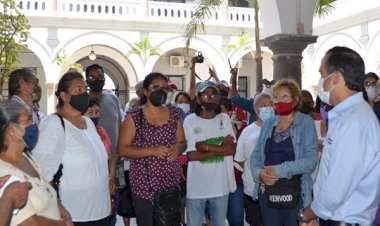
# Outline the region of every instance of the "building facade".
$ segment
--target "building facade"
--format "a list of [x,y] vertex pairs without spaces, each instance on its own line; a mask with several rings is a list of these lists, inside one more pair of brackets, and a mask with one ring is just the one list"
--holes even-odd
[[[111,83],[108,87],[115,89],[123,106],[135,94],[134,85],[152,71],[158,71],[170,77],[181,90],[187,90],[189,85],[189,71],[192,57],[201,52],[205,58],[205,63],[197,65],[196,72],[203,79],[208,79],[208,68],[214,68],[220,78],[229,81],[229,62],[240,67],[240,88],[242,95],[253,96],[256,92],[255,62],[251,54],[255,51],[254,32],[254,12],[253,8],[227,6],[227,0],[206,20],[206,32],[192,40],[189,51],[185,49],[184,29],[197,6],[197,1],[172,2],[140,0],[117,0],[111,1],[89,0],[23,0],[19,2],[32,27],[27,45],[28,49],[19,54],[20,67],[30,67],[35,68],[42,85],[44,95],[41,101],[42,111],[48,114],[55,111],[56,98],[54,96],[56,85],[63,73],[74,63],[79,63],[85,68],[89,65],[95,63],[102,65]],[[280,2],[273,0],[263,0],[259,2],[261,7],[260,22],[260,38],[266,46],[262,46],[263,64],[263,77],[269,79],[292,76],[286,64],[287,60],[303,61],[300,79],[303,88],[314,92],[319,78],[319,63],[325,51],[335,45],[345,45],[358,51],[366,61],[367,70],[379,73],[380,55],[378,51],[380,43],[379,30],[380,14],[376,14],[380,9],[380,3],[376,0],[365,0],[358,2],[354,0],[341,0],[334,2],[334,11],[323,19],[313,19],[312,11],[315,0],[285,0]],[[297,53],[281,52],[287,42],[271,45],[271,37],[278,37],[279,33],[296,35],[298,40],[304,36],[309,39],[318,36],[315,43],[307,45],[309,41],[303,42]],[[149,56],[149,48],[141,49],[141,54],[131,54],[134,44],[141,42],[147,37],[151,47],[159,47],[161,56]],[[241,32],[247,32],[251,39],[242,45],[238,45]],[[66,59],[64,64],[58,65],[57,57]],[[89,55],[92,50],[96,55],[96,59],[90,60]],[[236,44],[236,48],[227,48],[231,44]]]

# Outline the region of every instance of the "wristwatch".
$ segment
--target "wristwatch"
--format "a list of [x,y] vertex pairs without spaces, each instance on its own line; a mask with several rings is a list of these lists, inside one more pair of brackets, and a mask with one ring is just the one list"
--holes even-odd
[[309,223],[312,219],[308,220],[310,219],[304,219],[304,210],[306,209],[302,208],[299,210],[298,217],[299,222],[305,223]]

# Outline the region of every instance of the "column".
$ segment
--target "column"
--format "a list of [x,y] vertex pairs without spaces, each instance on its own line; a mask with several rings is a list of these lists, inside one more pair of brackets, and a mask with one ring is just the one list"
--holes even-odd
[[[229,8],[228,4],[228,0],[222,0],[221,3],[221,10],[222,8],[223,17],[225,21],[229,21],[229,12],[228,8]],[[221,16],[222,16],[222,15],[218,15]]]
[[55,95],[56,88],[57,84],[55,83],[45,83],[45,84],[47,88],[47,115],[51,114],[52,113],[56,112],[56,105],[58,102],[57,97]]
[[147,18],[149,14],[149,7],[148,0],[140,0],[141,10],[141,14],[142,12],[141,17],[143,18]]
[[273,54],[272,61],[273,59],[273,79],[278,80],[286,78],[294,79],[298,84],[302,85],[301,72],[301,68],[302,54],[303,50],[308,46],[306,45],[316,42],[317,36],[308,35],[286,34],[277,34],[261,40],[262,44],[266,46],[272,50]]

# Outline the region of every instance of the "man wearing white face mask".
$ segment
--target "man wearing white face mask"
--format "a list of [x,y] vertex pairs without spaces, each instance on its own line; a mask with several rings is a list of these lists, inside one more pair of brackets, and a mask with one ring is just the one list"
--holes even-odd
[[328,112],[329,128],[325,139],[319,171],[313,188],[314,199],[310,206],[300,210],[299,215],[299,221],[305,224],[318,217],[327,221],[328,225],[372,225],[380,199],[380,186],[379,182],[380,174],[380,126],[374,113],[363,97],[364,68],[364,61],[357,52],[345,47],[334,47],[327,52],[322,60],[320,69],[321,79],[319,83],[319,97],[326,103],[331,103],[334,107]]
[[240,136],[237,144],[236,153],[234,159],[240,166],[244,169],[242,177],[244,185],[244,205],[246,220],[250,225],[263,225],[263,223],[257,196],[253,197],[252,193],[254,189],[255,184],[252,177],[250,166],[250,157],[260,135],[261,127],[265,121],[275,115],[274,110],[272,106],[271,95],[264,93],[262,93],[255,96],[254,101],[253,107],[255,112],[258,116],[257,120],[244,129]]
[[375,100],[378,96],[378,91],[377,82],[379,79],[379,78],[375,73],[371,72],[370,72],[365,75],[364,84],[364,88],[365,88],[368,99],[368,103],[372,106],[374,105]]

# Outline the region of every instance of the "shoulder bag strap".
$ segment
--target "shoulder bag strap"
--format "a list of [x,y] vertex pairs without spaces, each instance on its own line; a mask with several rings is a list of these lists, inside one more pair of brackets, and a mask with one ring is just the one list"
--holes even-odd
[[[59,191],[60,179],[61,178],[63,174],[62,169],[63,171],[63,165],[64,164],[60,163],[58,170],[54,176],[53,177],[53,186],[55,189],[57,193],[57,198],[60,199]],[[65,133],[65,125],[63,117],[59,114],[57,113],[53,113],[58,116],[61,122],[62,127],[63,127]]]
[[53,113],[58,116],[61,122],[61,124],[65,132],[65,124],[63,118],[60,114],[56,113]]

